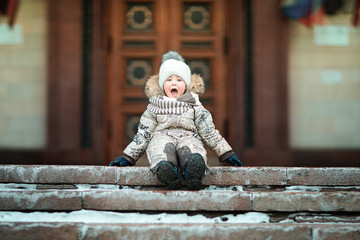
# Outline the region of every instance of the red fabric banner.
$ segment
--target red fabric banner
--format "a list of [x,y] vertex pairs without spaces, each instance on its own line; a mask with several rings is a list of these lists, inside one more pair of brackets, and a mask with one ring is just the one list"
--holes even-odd
[[360,0],[357,0],[354,6],[354,10],[353,17],[352,25],[356,27],[357,26],[359,25],[359,21],[360,7]]
[[1,0],[0,3],[0,15],[4,15],[8,18],[8,22],[11,28],[14,25],[15,21],[16,13],[18,8],[19,2],[19,0]]

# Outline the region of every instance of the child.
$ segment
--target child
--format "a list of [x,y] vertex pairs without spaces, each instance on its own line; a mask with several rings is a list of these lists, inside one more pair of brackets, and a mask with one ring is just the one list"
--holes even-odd
[[243,166],[240,161],[233,152],[231,147],[215,128],[210,112],[203,107],[199,100],[198,94],[204,93],[204,84],[202,78],[198,75],[191,75],[190,69],[181,56],[177,52],[171,51],[163,55],[159,74],[151,77],[145,85],[145,92],[150,102],[140,120],[138,131],[133,140],[124,151],[125,156],[121,157],[110,163],[111,166],[133,166],[146,150],[151,170],[168,189],[180,189],[182,184],[179,178],[179,171],[183,176],[190,190],[197,190],[201,188],[203,177],[207,169],[207,157],[203,142],[218,156],[220,161],[225,161],[234,166]]

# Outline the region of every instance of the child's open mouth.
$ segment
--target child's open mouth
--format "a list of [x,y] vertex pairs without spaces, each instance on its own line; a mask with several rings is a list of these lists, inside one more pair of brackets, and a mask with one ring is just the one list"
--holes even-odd
[[174,88],[175,89],[171,89],[171,93],[173,96],[177,96],[178,94],[178,90]]

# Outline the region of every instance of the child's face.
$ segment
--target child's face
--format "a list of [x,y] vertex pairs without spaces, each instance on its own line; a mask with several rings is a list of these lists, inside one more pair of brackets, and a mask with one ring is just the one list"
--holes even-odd
[[164,90],[167,97],[171,98],[175,98],[179,97],[184,94],[184,93],[186,89],[186,85],[183,79],[175,75],[171,75],[173,76],[168,77],[164,83]]

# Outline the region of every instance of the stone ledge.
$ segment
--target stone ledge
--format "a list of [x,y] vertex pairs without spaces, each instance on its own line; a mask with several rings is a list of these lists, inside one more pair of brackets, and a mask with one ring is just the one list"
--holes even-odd
[[116,184],[117,180],[117,168],[98,166],[68,166],[46,165],[0,165],[0,182],[5,183],[46,183],[50,184],[73,183],[96,184],[100,183],[107,184]]
[[13,190],[0,191],[0,210],[10,210],[14,211],[27,210],[78,210],[82,209],[93,210],[122,211],[230,211],[252,211],[273,212],[277,211],[282,212],[360,212],[360,192],[275,192],[255,192],[224,190],[188,191],[144,190],[136,190],[126,189],[124,190],[49,190],[45,191],[33,190]]
[[360,185],[360,168],[287,168],[287,185],[326,185],[330,186],[341,185]]
[[59,210],[64,211],[69,210],[82,209],[82,193],[74,191],[38,191],[26,190],[24,191],[0,191],[0,210],[10,210],[14,211],[19,210],[48,210],[55,211]]
[[360,211],[360,192],[291,192],[262,192],[253,194],[253,211],[262,211],[266,212],[270,211],[293,212],[299,211],[320,212],[337,212],[335,211],[353,212]]
[[[53,184],[114,184],[134,186],[151,186],[162,185],[150,171],[148,167],[124,167],[92,166],[85,166],[21,165],[0,165],[0,183],[30,183]],[[275,186],[298,185],[327,186],[353,186],[360,185],[360,168],[306,168],[272,167],[210,167],[209,173],[203,180],[204,185],[218,185],[222,186],[237,185],[262,185]]]
[[222,239],[237,240],[244,236],[244,239],[269,239],[269,235],[273,239],[311,239],[309,226],[285,225],[250,224],[167,224],[151,225],[147,224],[139,225],[132,225],[106,225],[93,225],[89,226],[85,234],[84,239],[116,239],[120,234],[122,239],[205,239]]
[[84,209],[107,210],[115,210],[120,211],[124,210],[137,211],[246,211],[251,209],[251,195],[248,193],[243,193],[231,191],[147,191],[127,190],[125,191],[89,191],[84,193],[83,205]]
[[51,238],[68,240],[99,239],[205,239],[231,239],[238,240],[240,236],[246,236],[246,239],[267,239],[270,237],[273,239],[315,239],[319,240],[346,239],[360,239],[360,231],[359,224],[316,224],[312,225],[308,224],[228,224],[224,223],[218,224],[123,224],[100,224],[68,223],[28,223],[14,222],[0,223],[0,224],[0,235],[3,240],[16,239],[31,239],[46,240]]
[[1,222],[0,225],[0,235],[2,240],[24,239],[45,240],[51,239],[66,240],[76,240],[80,239],[79,235],[81,231],[81,225],[77,224],[61,223],[36,223],[38,222],[30,223],[5,223]]

